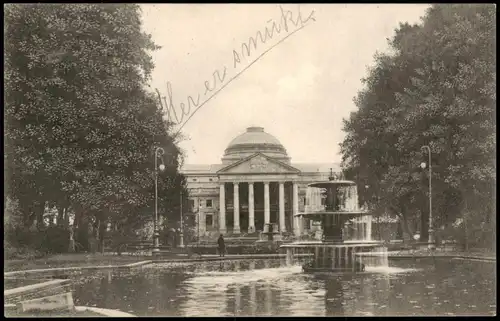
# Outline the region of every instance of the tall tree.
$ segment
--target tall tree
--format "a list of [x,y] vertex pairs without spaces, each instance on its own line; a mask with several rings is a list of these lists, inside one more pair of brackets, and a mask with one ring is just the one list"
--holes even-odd
[[[165,121],[154,97],[146,88],[154,65],[149,52],[158,48],[152,41],[151,36],[141,32],[140,6],[132,4],[43,4],[17,5],[6,6],[5,24],[6,44],[6,162],[9,196],[22,204],[25,226],[30,226],[35,218],[41,218],[45,204],[56,204],[62,208],[70,207],[75,213],[76,225],[87,230],[86,222],[93,222],[95,231],[104,231],[108,221],[122,220],[123,216],[153,204],[154,146],[161,146],[168,152],[162,157],[177,171],[180,151],[175,137],[170,131],[170,124]],[[160,196],[170,189],[182,189],[182,181],[176,180],[177,184],[165,185]]]
[[[478,226],[486,227],[494,218],[492,209],[493,187],[496,180],[494,164],[496,83],[495,60],[495,7],[490,5],[434,5],[428,10],[420,25],[401,24],[390,43],[395,53],[376,56],[376,64],[365,81],[366,87],[359,93],[355,102],[359,109],[345,124],[346,138],[341,145],[344,154],[343,164],[347,172],[376,187],[370,190],[378,193],[377,197],[366,196],[371,200],[378,199],[381,208],[391,208],[404,219],[422,218],[421,231],[427,231],[428,213],[428,171],[419,171],[418,164],[422,161],[427,161],[427,153],[420,148],[426,144],[432,149],[433,183],[433,212],[437,226],[447,225],[468,213],[474,213]],[[479,237],[484,241],[493,235],[490,231]]]

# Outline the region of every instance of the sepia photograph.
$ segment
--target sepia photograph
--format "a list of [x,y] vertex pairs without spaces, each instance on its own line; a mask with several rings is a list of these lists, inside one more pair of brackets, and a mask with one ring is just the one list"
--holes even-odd
[[9,3],[4,6],[4,316],[13,318],[36,317],[317,317],[496,316],[496,4],[275,4]]

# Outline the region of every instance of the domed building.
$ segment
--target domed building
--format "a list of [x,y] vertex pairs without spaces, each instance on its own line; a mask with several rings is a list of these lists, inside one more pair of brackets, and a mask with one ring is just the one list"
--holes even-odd
[[310,228],[293,215],[304,210],[307,184],[318,181],[327,181],[332,171],[336,173],[340,172],[340,164],[328,163],[292,163],[286,149],[276,137],[264,131],[263,127],[248,127],[246,131],[233,139],[225,150],[220,164],[206,164],[202,165],[186,164],[180,171],[186,176],[189,193],[189,211],[196,214],[198,222],[197,230],[200,236],[213,238],[220,234],[237,236],[245,234],[256,235],[263,230],[265,223],[276,223],[281,233],[292,233],[298,236]]
[[286,150],[277,138],[268,133],[266,133],[262,127],[249,127],[244,133],[238,136],[231,141],[226,149],[222,158],[222,164],[227,165],[251,156],[256,153],[261,153],[276,160],[289,164],[290,164],[290,159],[287,154]]

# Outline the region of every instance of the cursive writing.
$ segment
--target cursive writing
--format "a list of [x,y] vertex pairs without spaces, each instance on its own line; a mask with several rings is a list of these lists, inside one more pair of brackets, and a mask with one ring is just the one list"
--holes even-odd
[[[167,119],[175,124],[184,124],[184,117],[191,115],[191,110],[195,111],[209,100],[212,96],[200,104],[201,95],[197,94],[195,99],[191,96],[187,96],[187,105],[183,102],[180,103],[178,109],[175,106],[173,100],[172,86],[170,82],[167,82],[167,96],[162,96],[158,89],[155,90],[158,96],[162,110],[166,108]],[[204,81],[205,89],[204,96],[216,90],[218,83],[224,83],[227,69],[225,66],[222,73],[217,69],[213,74],[213,81]]]
[[[250,37],[247,42],[242,43],[238,51],[233,49],[233,69],[235,69],[245,60],[249,61],[244,67],[230,78],[226,80],[228,70],[226,66],[213,72],[211,79],[204,81],[204,87],[205,89],[203,94],[199,93],[193,96],[187,96],[186,103],[182,102],[177,105],[174,102],[174,97],[171,82],[166,82],[167,89],[166,96],[161,94],[157,88],[156,91],[162,110],[166,110],[167,117],[169,122],[179,125],[178,131],[180,131],[196,112],[228,85],[236,79],[262,57],[289,37],[305,27],[309,21],[316,21],[314,16],[315,10],[311,11],[306,19],[304,19],[299,4],[297,13],[285,9],[280,5],[281,16],[277,23],[274,19],[268,20],[264,32],[258,31],[255,37]],[[279,34],[283,34],[283,37],[256,57],[251,57],[257,50],[260,43],[262,46]]]
[[[294,20],[293,12],[289,10],[284,10],[282,6],[279,6],[281,11],[281,18],[278,24],[272,19],[266,22],[269,23],[273,22],[270,29],[268,25],[263,33],[259,30],[255,37],[250,37],[247,43],[242,43],[241,48],[241,57],[250,57],[252,50],[257,50],[258,42],[259,39],[261,44],[265,44],[268,40],[272,39],[275,34],[279,34],[283,32],[289,33],[289,23],[296,27],[295,31],[300,30],[309,20],[315,21],[314,15],[315,11],[313,10],[310,14],[307,19],[303,20],[299,4],[297,17],[295,21]],[[233,67],[236,68],[237,63],[241,63],[240,53],[233,49]]]

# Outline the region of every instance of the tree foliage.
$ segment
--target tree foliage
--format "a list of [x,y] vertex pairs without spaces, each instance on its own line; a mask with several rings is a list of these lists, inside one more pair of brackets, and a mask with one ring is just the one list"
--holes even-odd
[[[158,48],[149,36],[141,31],[140,7],[133,4],[12,4],[5,7],[5,153],[7,195],[18,202],[24,228],[31,226],[34,220],[41,225],[43,212],[46,206],[70,209],[75,213],[77,225],[91,222],[102,231],[107,222],[125,224],[152,216],[154,203],[154,146],[162,146],[165,150],[163,160],[169,169],[169,174],[160,173],[159,197],[185,188],[185,182],[177,171],[182,156],[177,144],[178,138],[171,133],[170,124],[165,121],[154,97],[146,88],[154,65],[149,52]],[[162,213],[167,212],[163,206]]]
[[[477,229],[484,232],[475,236],[477,242],[487,246],[493,243],[493,231],[487,226],[494,226],[493,191],[496,180],[495,167],[496,42],[495,7],[491,5],[432,5],[418,25],[401,24],[390,41],[394,54],[376,54],[375,66],[364,81],[365,86],[354,99],[358,109],[344,123],[345,138],[341,145],[343,156],[343,166],[347,175],[362,183],[360,197],[374,205],[381,211],[389,211],[399,216],[406,222],[407,232],[412,232],[420,225],[424,238],[427,230],[428,214],[428,167],[423,171],[419,166],[422,161],[428,163],[428,152],[420,147],[428,145],[432,152],[432,185],[434,228],[451,225],[458,218],[468,218]],[[411,224],[419,219],[421,224]]]

